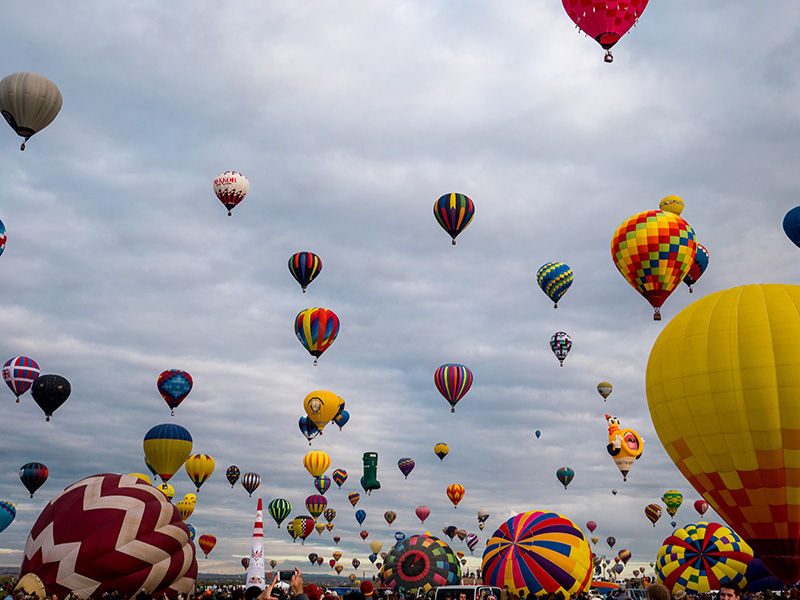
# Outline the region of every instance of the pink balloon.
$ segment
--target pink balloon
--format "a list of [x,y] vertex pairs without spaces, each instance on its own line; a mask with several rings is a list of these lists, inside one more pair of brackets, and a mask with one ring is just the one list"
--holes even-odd
[[588,528],[591,533],[593,533],[597,527],[597,523],[593,521],[590,521],[586,523],[587,530]]
[[416,515],[421,521],[424,524],[425,519],[429,518],[430,513],[430,509],[425,506],[421,506],[416,508],[415,513]]
[[709,504],[705,500],[702,499],[695,501],[694,506],[695,509],[702,517],[709,508]]

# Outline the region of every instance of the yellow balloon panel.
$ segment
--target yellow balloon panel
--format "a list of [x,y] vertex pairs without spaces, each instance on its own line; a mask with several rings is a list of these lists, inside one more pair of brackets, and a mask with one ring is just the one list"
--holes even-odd
[[322,431],[326,425],[344,409],[344,400],[331,392],[323,390],[319,390],[309,393],[304,400],[304,409],[319,430]]

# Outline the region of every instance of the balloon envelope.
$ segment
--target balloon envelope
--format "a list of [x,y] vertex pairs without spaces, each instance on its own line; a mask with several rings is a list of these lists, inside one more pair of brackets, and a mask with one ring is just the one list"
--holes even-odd
[[648,3],[648,0],[623,0],[615,2],[608,2],[604,0],[562,0],[564,8],[572,21],[586,34],[592,38],[606,50],[605,62],[612,62],[611,48],[635,25]]
[[[59,90],[55,83],[46,77],[35,73],[25,72],[19,72],[7,76],[0,80],[0,111],[14,131],[26,141],[53,121],[62,107],[63,99]],[[26,149],[24,141],[20,150]]]
[[256,473],[250,472],[252,473],[245,473],[241,478],[241,483],[244,488],[248,493],[250,497],[252,494],[260,485],[261,481],[260,475]]
[[433,209],[435,217],[440,226],[451,236],[453,245],[457,244],[455,238],[468,226],[474,216],[474,204],[472,200],[464,194],[456,193],[449,193],[440,197],[434,205]]
[[19,475],[23,484],[30,493],[32,499],[34,494],[45,482],[49,475],[49,470],[44,464],[36,462],[32,462],[24,465],[20,468]]
[[339,319],[333,311],[323,308],[309,308],[299,312],[295,319],[295,332],[298,339],[311,355],[318,359],[335,340],[338,335],[340,326]]
[[232,209],[242,201],[249,191],[249,181],[243,174],[235,171],[226,171],[219,174],[213,181],[213,191],[222,204],[228,209],[228,214],[230,217]]
[[274,519],[277,525],[279,529],[282,523],[289,515],[291,513],[292,507],[290,502],[284,499],[279,498],[277,499],[273,499],[268,505],[268,514]]
[[187,473],[189,477],[196,486],[198,492],[205,481],[213,474],[215,467],[215,461],[211,456],[204,454],[195,454],[187,459],[184,465]]
[[449,453],[449,446],[444,443],[437,443],[434,447],[434,451],[437,456],[442,461]]
[[7,361],[4,365],[2,371],[3,379],[17,398],[17,402],[19,402],[19,397],[29,389],[35,380],[40,374],[40,370],[39,366],[34,360],[24,356],[17,356]]
[[542,290],[554,303],[554,308],[558,307],[558,302],[561,298],[568,290],[573,282],[574,276],[570,267],[564,263],[558,262],[549,262],[542,266],[537,273],[537,283]]
[[0,501],[0,532],[4,531],[13,521],[16,515],[16,509],[14,505],[7,501]]
[[152,427],[146,434],[143,441],[143,447],[146,459],[155,471],[164,482],[168,481],[185,462],[191,453],[192,447],[192,437],[188,430],[179,425],[173,424],[162,424]]
[[446,364],[439,367],[434,374],[434,382],[438,391],[448,401],[451,406],[451,412],[455,412],[455,407],[459,400],[470,390],[473,380],[473,375],[469,368],[460,364]]
[[440,585],[454,585],[459,582],[461,574],[460,562],[455,554],[445,542],[429,535],[415,535],[398,543],[388,554],[383,567],[383,574],[385,585],[393,590],[422,590],[426,592]]
[[325,426],[339,414],[344,410],[344,400],[331,392],[323,390],[318,390],[309,393],[304,400],[303,406],[308,416],[320,432],[324,431]]
[[301,286],[304,293],[307,287],[316,277],[320,272],[322,268],[322,261],[316,254],[309,252],[298,252],[291,256],[288,262],[288,267],[292,275]]
[[174,410],[187,396],[190,392],[193,386],[193,380],[190,374],[184,371],[177,369],[171,369],[165,371],[160,374],[157,380],[157,388],[174,415]]
[[796,245],[800,247],[800,206],[793,208],[787,212],[783,220],[783,229],[788,238]]
[[67,379],[59,375],[48,374],[38,376],[33,383],[31,387],[31,394],[34,400],[46,415],[46,420],[49,421],[54,411],[62,405],[69,398],[71,391],[71,385]]

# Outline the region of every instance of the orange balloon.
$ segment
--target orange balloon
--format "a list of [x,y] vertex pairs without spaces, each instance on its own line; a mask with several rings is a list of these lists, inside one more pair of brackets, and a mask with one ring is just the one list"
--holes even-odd
[[457,508],[458,503],[461,501],[465,493],[465,489],[462,485],[458,484],[451,484],[447,489],[447,495],[448,497],[454,505],[454,508]]

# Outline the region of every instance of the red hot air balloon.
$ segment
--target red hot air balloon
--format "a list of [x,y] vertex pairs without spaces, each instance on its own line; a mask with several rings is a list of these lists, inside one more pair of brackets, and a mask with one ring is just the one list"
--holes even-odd
[[586,523],[586,525],[587,529],[592,533],[594,532],[597,526],[597,523],[593,521],[590,521]]
[[431,511],[427,506],[420,506],[415,509],[416,516],[420,519],[423,525],[425,521],[430,515]]
[[606,50],[605,61],[609,63],[613,61],[611,49],[636,23],[648,4],[648,0],[562,0],[566,12],[579,29],[594,39]]
[[708,509],[709,507],[708,502],[702,499],[694,501],[694,506],[695,510],[699,513],[702,518]]
[[299,312],[295,319],[295,332],[298,339],[311,355],[315,357],[314,365],[318,364],[317,360],[334,341],[338,335],[340,326],[339,319],[333,311],[323,308],[309,308]]
[[215,536],[210,534],[203,534],[198,539],[198,544],[204,553],[206,558],[216,545],[217,540]]

